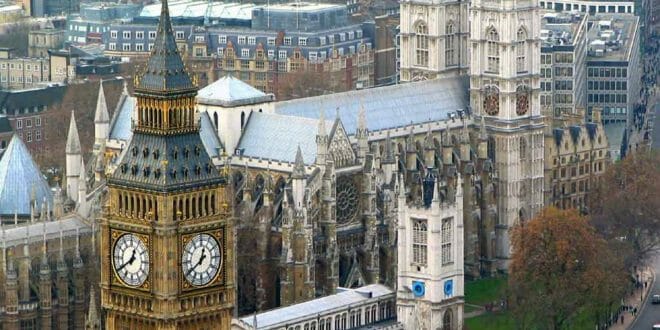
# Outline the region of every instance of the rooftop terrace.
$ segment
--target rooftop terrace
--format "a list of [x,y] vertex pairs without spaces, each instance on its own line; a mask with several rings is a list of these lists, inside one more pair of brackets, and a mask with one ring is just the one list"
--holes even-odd
[[639,18],[633,15],[623,14],[617,14],[613,15],[602,15],[590,16],[588,24],[589,28],[587,35],[589,41],[588,52],[588,61],[628,61],[631,56],[634,41],[637,37]]

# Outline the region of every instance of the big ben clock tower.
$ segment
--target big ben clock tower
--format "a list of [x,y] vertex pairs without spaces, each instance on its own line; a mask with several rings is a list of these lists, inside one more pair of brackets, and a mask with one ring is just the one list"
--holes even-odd
[[108,200],[101,223],[102,264],[101,273],[102,305],[105,311],[105,325],[107,329],[229,329],[234,303],[234,274],[233,229],[226,177],[217,171],[200,138],[195,113],[195,99],[197,88],[186,71],[176,45],[169,16],[167,1],[163,0],[158,33],[151,55],[143,72],[136,74],[135,91],[137,107],[132,140],[122,156],[115,171],[108,179]]
[[532,218],[543,207],[543,165],[544,149],[543,126],[539,103],[540,80],[540,20],[538,0],[473,0],[470,10],[470,94],[471,106],[476,117],[484,122],[489,136],[488,147],[489,158],[494,161],[498,180],[498,222],[494,233],[485,233],[486,239],[484,243],[496,247],[497,260],[482,260],[488,271],[506,268],[510,253],[509,230],[515,224]]

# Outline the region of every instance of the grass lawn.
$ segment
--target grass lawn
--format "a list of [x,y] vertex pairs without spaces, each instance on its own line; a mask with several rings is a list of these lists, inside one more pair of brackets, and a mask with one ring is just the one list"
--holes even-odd
[[472,330],[507,330],[516,329],[516,323],[511,317],[508,313],[488,313],[482,315],[467,319],[464,320],[464,323],[467,329]]
[[480,309],[471,305],[464,305],[464,313],[469,313],[475,311]]
[[483,305],[489,302],[498,301],[505,295],[505,291],[507,284],[507,277],[497,277],[495,278],[487,278],[474,281],[466,281],[465,286],[465,299],[466,303],[478,305]]

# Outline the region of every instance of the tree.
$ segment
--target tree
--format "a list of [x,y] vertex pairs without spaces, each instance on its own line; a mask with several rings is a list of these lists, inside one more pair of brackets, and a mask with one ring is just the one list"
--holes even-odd
[[594,225],[604,237],[621,241],[629,245],[631,253],[626,256],[626,266],[631,267],[647,258],[651,252],[660,247],[660,154],[656,153],[639,153],[631,154],[620,162],[610,167],[595,186],[590,196],[589,211]]
[[534,219],[513,228],[511,236],[513,249],[509,278],[510,304],[514,314],[521,317],[521,327],[533,326],[540,328],[560,329],[569,327],[571,321],[579,312],[587,310],[596,312],[596,308],[620,297],[619,291],[609,292],[605,288],[624,286],[625,280],[625,272],[618,259],[609,249],[604,239],[600,237],[585,217],[581,216],[576,210],[561,210],[551,207],[544,210]]

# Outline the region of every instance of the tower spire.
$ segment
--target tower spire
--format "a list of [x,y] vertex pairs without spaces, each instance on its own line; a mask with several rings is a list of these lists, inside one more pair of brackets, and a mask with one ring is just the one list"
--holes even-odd
[[299,178],[299,179],[304,178],[305,171],[303,158],[302,153],[300,146],[298,146],[296,154],[294,166],[292,176],[294,179]]
[[75,114],[73,110],[71,112],[70,123],[68,133],[66,146],[65,151],[68,154],[81,154],[81,146],[75,118]]
[[96,329],[100,329],[100,324],[97,311],[96,304],[96,299],[95,297],[96,295],[93,284],[90,289],[89,308],[86,322],[85,323],[85,329],[92,330]]

